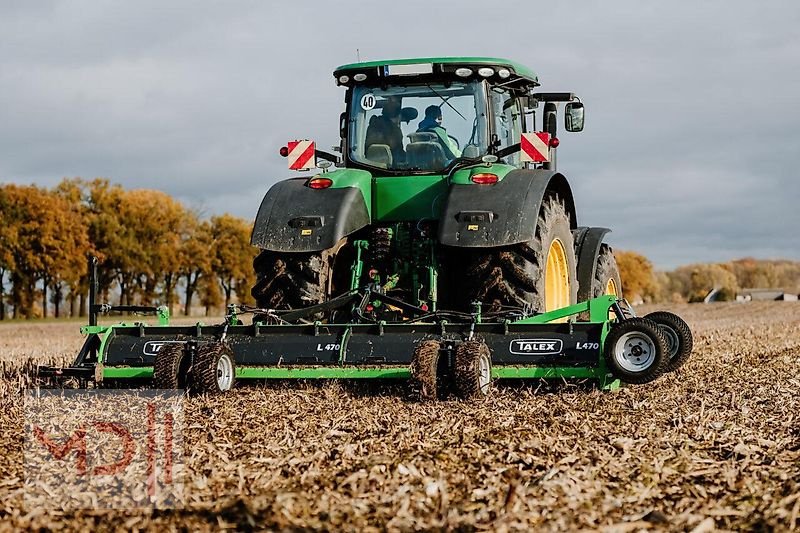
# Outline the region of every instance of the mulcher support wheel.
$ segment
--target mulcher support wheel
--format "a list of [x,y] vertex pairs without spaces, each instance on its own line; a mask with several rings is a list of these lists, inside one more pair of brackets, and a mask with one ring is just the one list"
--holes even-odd
[[662,311],[647,314],[644,318],[655,322],[662,330],[666,338],[669,357],[669,363],[667,367],[667,372],[671,372],[676,370],[686,363],[690,356],[693,346],[693,337],[689,326],[677,315],[673,313]]
[[434,340],[427,340],[419,343],[414,352],[411,365],[411,374],[413,386],[423,400],[436,400],[442,392],[442,385],[438,370],[439,364],[441,346],[439,342]]
[[653,321],[643,318],[630,318],[614,325],[606,338],[605,345],[605,356],[607,364],[614,376],[624,382],[634,384],[643,384],[648,383],[656,379],[666,372],[670,361],[667,340],[661,328]]
[[153,384],[155,389],[175,389],[188,388],[190,371],[190,359],[187,353],[185,343],[181,342],[169,342],[164,344],[155,356],[153,376]]
[[483,397],[489,394],[491,387],[491,353],[489,348],[483,341],[469,340],[457,346],[455,350],[454,372],[456,391],[463,398],[472,398]]
[[205,393],[216,394],[230,390],[235,382],[235,364],[233,354],[229,347],[221,342],[200,345],[197,349],[192,373],[193,383],[193,390],[198,393]]

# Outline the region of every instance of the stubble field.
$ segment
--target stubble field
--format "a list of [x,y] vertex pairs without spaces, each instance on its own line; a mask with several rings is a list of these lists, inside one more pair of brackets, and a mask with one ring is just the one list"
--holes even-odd
[[695,352],[686,367],[651,384],[604,393],[580,384],[501,384],[487,400],[467,403],[454,400],[419,404],[403,386],[338,383],[273,383],[244,387],[225,397],[198,397],[185,400],[184,459],[187,473],[184,505],[176,510],[52,510],[57,502],[25,502],[24,491],[22,390],[26,386],[25,369],[34,362],[67,364],[81,344],[77,323],[0,324],[0,528],[214,530],[225,527],[238,529],[405,530],[634,530],[800,529],[800,303],[765,303],[676,306],[672,308],[689,322],[695,334]]

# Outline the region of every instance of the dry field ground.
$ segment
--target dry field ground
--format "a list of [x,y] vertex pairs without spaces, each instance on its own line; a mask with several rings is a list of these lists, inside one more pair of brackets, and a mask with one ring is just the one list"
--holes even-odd
[[695,332],[695,354],[683,369],[652,384],[605,393],[572,384],[543,388],[540,383],[502,385],[486,401],[417,403],[402,386],[290,383],[252,385],[226,397],[189,399],[185,404],[185,462],[189,474],[185,506],[173,511],[48,511],[23,504],[21,365],[26,361],[67,362],[82,342],[74,324],[0,324],[0,529],[26,528],[204,530],[236,528],[351,530],[582,530],[787,530],[800,527],[800,303],[764,303],[675,306]]

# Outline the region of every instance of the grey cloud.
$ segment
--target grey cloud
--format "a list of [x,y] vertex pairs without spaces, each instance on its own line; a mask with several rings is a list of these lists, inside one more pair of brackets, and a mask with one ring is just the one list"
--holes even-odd
[[125,186],[162,189],[209,215],[227,212],[252,220],[267,187],[290,175],[276,150],[290,138],[314,138],[324,147],[335,144],[343,94],[330,75],[335,66],[355,60],[357,47],[362,59],[447,55],[489,55],[513,58],[539,72],[545,90],[574,90],[586,101],[588,125],[582,135],[562,134],[559,164],[574,184],[580,222],[612,227],[614,246],[642,251],[663,268],[698,260],[721,260],[748,255],[799,259],[797,200],[800,194],[797,178],[800,110],[800,41],[797,36],[800,6],[788,1],[763,5],[740,1],[645,3],[632,1],[542,5],[510,1],[497,10],[483,2],[412,2],[382,6],[359,3],[189,2],[11,2],[0,8],[0,180],[55,185],[63,176],[106,177]]

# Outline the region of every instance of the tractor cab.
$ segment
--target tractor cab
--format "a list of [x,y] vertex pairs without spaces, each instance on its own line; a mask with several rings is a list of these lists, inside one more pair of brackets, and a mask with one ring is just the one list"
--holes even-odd
[[[337,83],[347,88],[346,111],[342,114],[340,126],[341,146],[344,166],[365,169],[377,175],[443,174],[458,161],[479,159],[494,155],[513,167],[524,167],[520,151],[521,134],[535,131],[535,109],[541,99],[534,91],[539,84],[536,74],[523,66],[506,60],[490,58],[423,58],[357,63],[338,67],[334,73]],[[555,139],[555,101],[567,101],[567,129],[574,132],[582,130],[582,106],[571,93],[541,93],[546,97],[545,120]]]

